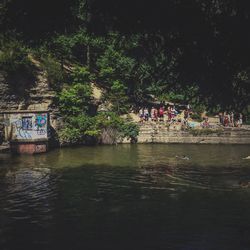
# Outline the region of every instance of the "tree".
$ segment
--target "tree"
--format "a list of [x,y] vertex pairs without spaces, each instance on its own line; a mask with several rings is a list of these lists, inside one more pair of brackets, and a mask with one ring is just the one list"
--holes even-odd
[[112,109],[118,114],[122,114],[128,112],[129,105],[128,104],[128,97],[126,93],[127,87],[118,80],[115,80],[112,85],[109,91],[105,94],[104,99],[110,101],[112,104]]
[[63,89],[59,95],[59,106],[61,113],[67,117],[65,118],[72,116],[76,116],[81,114],[85,114],[88,110],[92,92],[91,85],[87,84],[76,83],[71,86],[68,87]]
[[55,37],[49,45],[50,49],[55,56],[59,59],[62,71],[64,70],[64,67],[65,59],[70,58],[72,53],[71,52],[73,45],[74,47],[74,42],[72,38],[71,40],[71,37],[64,35],[59,35]]
[[71,79],[73,83],[90,84],[90,82],[94,81],[95,77],[94,75],[90,73],[89,69],[87,67],[79,66],[75,66],[71,74]]
[[135,60],[131,57],[127,56],[121,51],[116,50],[113,46],[108,46],[104,53],[98,58],[97,62],[97,66],[99,71],[98,76],[98,78],[101,83],[105,83],[107,86],[111,84],[113,80],[118,80],[122,81],[127,82],[132,78],[132,75],[135,64]]

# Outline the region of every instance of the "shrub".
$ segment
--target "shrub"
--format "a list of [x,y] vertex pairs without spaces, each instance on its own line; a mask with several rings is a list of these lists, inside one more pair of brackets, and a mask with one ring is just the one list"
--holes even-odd
[[121,129],[123,136],[127,138],[127,139],[131,139],[131,142],[135,142],[137,141],[137,137],[139,133],[139,129],[138,125],[132,122],[128,122],[130,123],[124,123]]
[[119,139],[128,138],[126,139],[131,139],[132,142],[135,142],[139,133],[139,129],[138,125],[132,122],[129,122],[117,115],[116,113],[112,112],[108,112],[100,114],[97,117],[97,126],[102,130],[109,130],[109,133],[113,133],[113,136],[110,137],[114,137],[114,143],[116,143]]
[[61,145],[73,144],[77,144],[80,143],[82,136],[82,135],[79,129],[65,126],[65,128],[60,131],[59,132],[59,140]]
[[116,114],[112,112],[102,113],[94,117],[91,117],[87,115],[80,115],[73,117],[68,118],[63,129],[59,133],[59,138],[62,145],[73,144],[80,144],[88,142],[97,143],[102,135],[106,134],[106,139],[102,141],[104,143],[115,144],[121,139],[126,138],[131,139],[132,142],[135,142],[139,132],[139,129],[137,125],[131,122],[127,122]]
[[96,141],[101,132],[97,127],[96,124],[96,118],[94,117],[90,117],[87,115],[82,114],[84,115],[80,115],[68,118],[65,124],[65,127],[60,131],[59,136],[61,144],[79,144],[86,143],[86,141],[90,141],[90,139],[94,142]]

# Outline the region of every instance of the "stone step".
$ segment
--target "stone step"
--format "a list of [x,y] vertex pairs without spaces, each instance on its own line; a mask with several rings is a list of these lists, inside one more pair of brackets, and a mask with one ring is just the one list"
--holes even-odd
[[140,130],[138,138],[138,143],[196,143],[211,144],[215,143],[216,144],[220,143],[233,144],[250,144],[250,127],[244,128],[226,128],[222,131],[214,131],[214,133],[204,134],[197,135],[193,135],[192,132],[180,130],[180,126],[174,127],[172,124],[169,128],[165,124],[146,123],[142,124],[139,124]]

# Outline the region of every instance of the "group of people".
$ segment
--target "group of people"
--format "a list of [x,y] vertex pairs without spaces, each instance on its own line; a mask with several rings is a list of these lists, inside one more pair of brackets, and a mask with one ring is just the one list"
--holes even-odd
[[226,127],[241,127],[243,123],[243,115],[241,113],[227,112],[223,112],[225,113],[220,112],[219,115],[220,124]]
[[[168,106],[165,110],[165,107],[163,106],[158,107],[160,108],[152,107],[151,109],[145,108],[140,108],[139,112],[140,122],[148,121],[150,120],[155,122],[159,121],[163,121],[165,120],[168,122],[174,121],[176,117],[179,113],[174,106]],[[189,114],[187,111],[186,115],[186,119],[188,118]],[[184,115],[185,117],[185,114]]]
[[[150,109],[146,107],[142,108],[139,109],[139,114],[140,122],[149,121],[157,122],[158,121],[162,122],[166,121],[168,123],[173,123],[180,122],[184,125],[188,125],[190,116],[192,113],[191,108],[187,107],[182,111],[177,111],[176,107],[170,105],[166,107],[163,105],[159,107],[154,107],[154,106]],[[241,113],[227,112],[220,112],[219,115],[219,120],[220,124],[226,127],[241,127],[243,122],[243,116]],[[204,117],[202,122],[201,125],[203,127],[208,127],[210,126],[209,122],[208,117]]]

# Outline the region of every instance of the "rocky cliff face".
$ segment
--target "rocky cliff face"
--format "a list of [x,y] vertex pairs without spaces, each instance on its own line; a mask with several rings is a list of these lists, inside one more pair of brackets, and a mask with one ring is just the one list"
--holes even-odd
[[0,111],[17,110],[49,110],[53,109],[53,101],[55,94],[50,88],[46,77],[46,73],[37,67],[35,77],[32,79],[21,76],[17,78],[8,79],[5,74],[0,72]]

